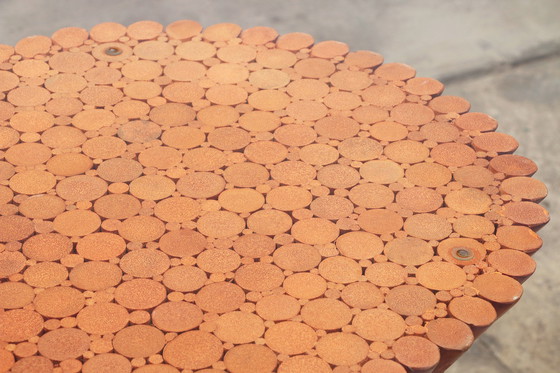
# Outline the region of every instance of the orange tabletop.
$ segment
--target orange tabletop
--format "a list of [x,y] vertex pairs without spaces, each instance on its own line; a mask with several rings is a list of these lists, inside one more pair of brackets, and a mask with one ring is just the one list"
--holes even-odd
[[512,136],[496,132],[497,121],[485,113],[469,113],[470,103],[461,97],[442,95],[444,84],[432,78],[416,77],[416,69],[401,63],[384,63],[382,55],[368,51],[351,51],[345,43],[334,41],[315,42],[312,36],[298,32],[282,35],[267,26],[245,29],[228,22],[204,28],[195,21],[181,20],[166,26],[146,20],[127,26],[106,22],[87,30],[71,27],[58,30],[51,37],[31,36],[12,46],[0,45],[0,372],[221,373],[368,373],[443,372],[488,327],[523,295],[522,282],[536,270],[531,254],[543,245],[536,231],[549,220],[547,211],[537,203],[547,195],[546,185],[531,177],[538,167],[528,158],[512,154],[519,144]]

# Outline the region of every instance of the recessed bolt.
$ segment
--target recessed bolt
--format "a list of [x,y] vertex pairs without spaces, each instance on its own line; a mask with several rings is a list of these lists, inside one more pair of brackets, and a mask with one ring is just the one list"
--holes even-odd
[[467,261],[473,259],[474,257],[474,253],[472,249],[464,247],[457,247],[452,249],[452,255],[455,259],[463,261]]
[[106,49],[105,50],[105,54],[112,56],[117,56],[123,53],[122,49],[115,47],[110,47]]

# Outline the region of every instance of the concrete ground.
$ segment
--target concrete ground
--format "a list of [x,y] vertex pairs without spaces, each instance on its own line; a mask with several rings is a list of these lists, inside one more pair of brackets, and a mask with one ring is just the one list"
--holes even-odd
[[264,25],[275,27],[280,33],[299,31],[313,34],[317,40],[338,40],[348,43],[353,50],[366,49],[383,54],[388,62],[403,62],[415,67],[419,76],[435,77],[447,84],[446,93],[463,96],[472,102],[472,110],[488,113],[500,121],[500,131],[513,135],[522,143],[517,153],[535,160],[541,169],[535,176],[546,183],[551,191],[544,203],[551,213],[552,222],[539,232],[546,245],[534,256],[539,264],[536,274],[524,284],[525,293],[519,304],[498,320],[448,372],[491,373],[559,372],[560,312],[560,279],[557,269],[560,252],[553,247],[560,239],[559,221],[560,145],[557,135],[560,131],[560,26],[558,19],[560,0],[450,0],[446,1],[364,0],[162,0],[156,1],[138,0],[0,0],[0,44],[13,44],[21,38],[35,34],[51,35],[57,29],[68,26],[90,27],[105,20],[129,24],[146,18],[166,24],[178,19],[194,19],[205,25],[230,21],[245,27]]

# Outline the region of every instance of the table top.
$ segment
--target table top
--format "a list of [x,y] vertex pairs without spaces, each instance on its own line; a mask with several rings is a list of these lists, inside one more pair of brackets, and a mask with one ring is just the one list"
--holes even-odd
[[157,22],[141,21],[128,26],[103,22],[89,30],[71,27],[56,31],[51,37],[31,36],[12,47],[0,44],[0,371],[24,372],[35,369],[94,372],[109,366],[112,372],[224,372],[238,373],[365,372],[444,371],[483,331],[522,296],[522,282],[536,270],[531,254],[543,245],[535,231],[548,221],[548,212],[538,204],[547,194],[546,185],[530,176],[538,169],[534,162],[514,153],[519,143],[507,134],[496,132],[497,121],[485,113],[470,112],[470,103],[462,97],[442,95],[444,84],[431,78],[416,77],[415,69],[402,63],[384,63],[382,55],[368,51],[350,51],[346,44],[335,41],[318,42],[303,32],[280,35],[268,26],[245,29],[228,22],[203,28],[198,22],[183,20],[164,27]]

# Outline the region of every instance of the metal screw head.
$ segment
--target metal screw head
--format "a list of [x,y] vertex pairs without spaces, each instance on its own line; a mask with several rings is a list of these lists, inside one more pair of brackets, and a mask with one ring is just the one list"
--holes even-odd
[[117,56],[123,53],[122,49],[115,47],[110,47],[106,49],[105,50],[105,54],[112,56]]
[[455,259],[459,260],[466,261],[470,260],[474,258],[474,253],[472,249],[464,247],[457,247],[452,249],[452,255]]

